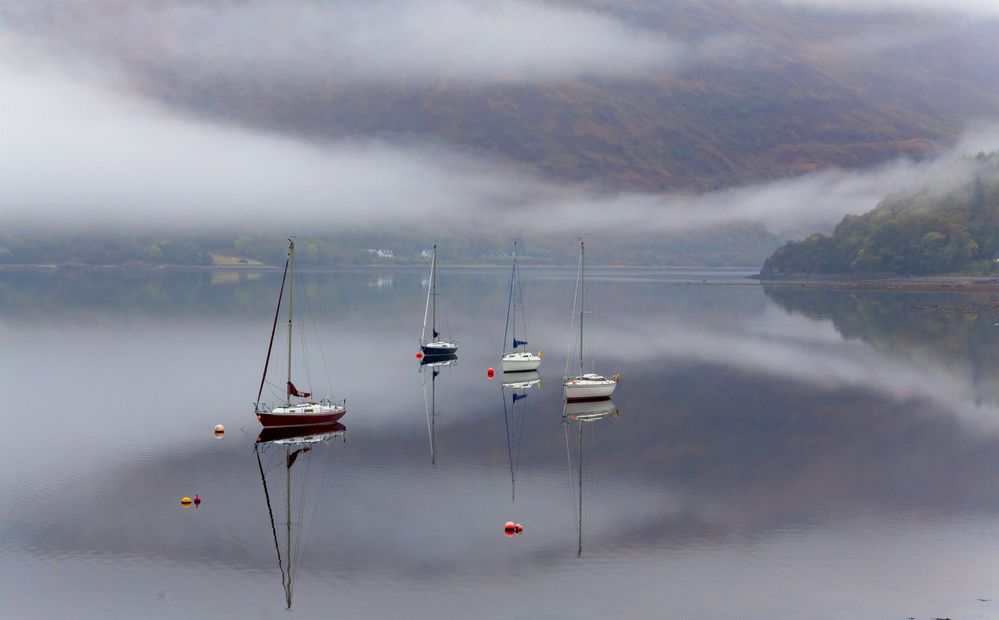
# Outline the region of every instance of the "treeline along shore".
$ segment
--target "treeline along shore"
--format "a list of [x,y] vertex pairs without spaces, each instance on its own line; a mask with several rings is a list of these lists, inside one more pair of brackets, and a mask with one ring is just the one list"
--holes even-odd
[[830,235],[816,233],[803,240],[788,242],[765,260],[759,276],[768,279],[801,278],[805,276],[863,276],[869,279],[904,276],[951,275],[976,276],[999,275],[999,154],[994,152],[960,159],[946,170],[928,179],[924,186],[907,193],[888,196],[872,210],[862,215],[846,215]]

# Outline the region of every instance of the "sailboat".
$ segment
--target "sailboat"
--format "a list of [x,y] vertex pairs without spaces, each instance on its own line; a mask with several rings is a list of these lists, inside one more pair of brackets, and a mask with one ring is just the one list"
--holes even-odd
[[[433,246],[430,279],[424,319],[420,342],[422,352],[424,356],[436,356],[447,355],[456,353],[457,345],[453,340],[441,339],[437,327],[437,242]],[[428,317],[431,323],[431,339],[427,340],[427,329]]]
[[[255,413],[258,420],[264,427],[279,426],[302,426],[334,422],[344,416],[346,412],[345,405],[334,403],[328,396],[317,401],[311,400],[312,392],[298,389],[292,381],[292,337],[294,325],[294,312],[295,244],[293,239],[289,239],[289,246],[270,339],[255,407]],[[284,403],[272,408],[260,400],[267,378],[267,373],[274,342],[286,281],[288,285],[288,361]],[[302,399],[295,402],[295,398]]]
[[573,308],[573,319],[578,315],[579,331],[578,374],[570,376],[570,367],[572,362],[571,345],[567,357],[563,383],[565,397],[567,401],[577,401],[600,400],[609,398],[614,391],[620,378],[620,373],[611,379],[598,374],[585,372],[584,367],[583,329],[584,307],[584,265],[585,251],[584,242],[579,238],[579,260]]
[[[540,351],[537,355],[526,350],[528,344],[526,330],[526,319],[523,315],[523,296],[517,261],[517,242],[514,240],[513,263],[511,275],[507,314],[507,321],[504,336],[504,353],[501,360],[501,368],[504,373],[535,371],[540,367],[542,356]],[[517,325],[518,301],[520,301],[519,307],[522,317],[523,340],[518,340]],[[507,339],[512,331],[512,350],[508,353],[506,347]]]
[[[292,520],[292,500],[291,493],[292,467],[300,457],[310,452],[318,444],[337,438],[344,440],[346,428],[338,422],[333,422],[303,429],[299,428],[264,428],[255,442],[254,449],[261,478],[281,574],[287,609],[291,609],[296,572],[293,566],[293,550],[301,550],[303,533],[307,538],[308,532],[298,531],[298,540],[294,542],[292,528],[294,524],[300,528],[305,521],[304,514],[299,513],[297,523]],[[284,452],[282,459],[285,471],[285,515],[283,536],[284,548],[283,554],[277,528],[279,524],[275,519],[261,453],[266,452],[271,445],[282,447]],[[296,503],[300,511],[304,505],[304,497]],[[300,553],[296,552],[294,559],[299,559]]]
[[[427,356],[422,359],[420,365],[420,371],[423,375],[422,384],[427,420],[431,459],[433,465],[436,461],[436,396],[437,392],[436,383],[442,370],[455,364],[458,358],[454,353],[435,356]],[[426,387],[426,374],[429,368],[431,379],[431,387],[429,400]]]
[[562,419],[565,430],[567,455],[570,471],[570,483],[572,476],[571,453],[569,445],[569,425],[576,422],[578,434],[577,466],[578,496],[578,502],[575,507],[577,511],[577,556],[581,556],[582,550],[583,485],[583,423],[593,423],[610,417],[619,418],[620,412],[612,400],[606,399],[598,402],[574,402],[566,403]]

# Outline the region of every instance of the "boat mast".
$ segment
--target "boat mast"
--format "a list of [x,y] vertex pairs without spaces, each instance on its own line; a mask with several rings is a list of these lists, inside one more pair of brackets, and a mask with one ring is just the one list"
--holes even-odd
[[[512,288],[515,286],[517,271],[517,261],[516,263],[517,255],[516,251],[517,245],[516,239],[514,242],[513,259],[513,271],[511,285],[512,312],[513,316],[512,330],[514,343],[516,343],[516,314],[517,308],[516,291]],[[514,344],[513,350],[516,351],[516,344]]]
[[289,407],[291,403],[292,355],[292,340],[293,318],[293,289],[294,275],[295,253],[295,245],[292,237],[289,241],[289,268],[291,277],[288,282],[289,286],[289,294],[288,343],[288,372],[286,388],[287,404]]
[[[516,239],[514,242],[514,260],[511,275],[510,285],[508,299],[508,310],[505,325],[502,350],[505,356],[507,350],[505,345],[508,341],[510,326],[510,321],[511,309],[514,303],[514,285],[516,273]],[[516,340],[516,333],[514,329],[513,336],[513,340]],[[516,347],[513,347],[512,351],[516,352]]]
[[435,241],[433,248],[432,272],[431,277],[431,286],[433,299],[432,318],[432,339],[437,342],[436,317],[436,298],[437,294],[436,289],[437,282],[436,273],[436,260],[437,244]]
[[280,308],[283,296],[283,292],[288,273],[290,257],[287,258],[282,278],[281,286],[272,327],[272,331],[268,347],[267,354],[255,406],[255,409],[259,409],[262,393],[265,383],[275,335],[280,312]]
[[[428,291],[425,312],[420,341],[421,345],[425,344],[426,340],[425,336],[427,319],[429,314],[431,291],[430,285],[428,285]],[[436,250],[434,250],[432,257],[431,280],[433,280],[433,266],[435,259]],[[436,244],[435,242],[434,248],[436,248]]]
[[580,306],[579,322],[580,326],[580,342],[579,357],[580,371],[579,376],[583,375],[584,366],[583,355],[583,325],[584,303],[584,243],[580,238],[580,251],[579,274]]

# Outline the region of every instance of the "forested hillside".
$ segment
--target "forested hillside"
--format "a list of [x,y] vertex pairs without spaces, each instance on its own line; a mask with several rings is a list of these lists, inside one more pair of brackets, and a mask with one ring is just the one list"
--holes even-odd
[[995,271],[999,257],[999,153],[963,159],[928,187],[912,194],[889,196],[868,213],[858,216],[848,215],[837,225],[832,235],[815,234],[802,241],[789,242],[767,259],[761,272],[764,277],[799,274],[894,274],[917,275],[961,272],[988,273]]

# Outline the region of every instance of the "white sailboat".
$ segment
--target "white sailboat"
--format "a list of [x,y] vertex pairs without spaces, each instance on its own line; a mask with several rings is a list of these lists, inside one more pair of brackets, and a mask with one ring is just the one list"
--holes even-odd
[[567,401],[577,401],[600,400],[609,398],[614,391],[620,378],[620,373],[611,379],[595,373],[586,373],[584,367],[584,350],[583,346],[584,324],[584,268],[585,250],[583,241],[579,239],[580,252],[573,308],[573,319],[578,315],[579,331],[578,373],[570,376],[570,368],[573,358],[570,345],[570,351],[567,357],[563,383],[565,397]]
[[[455,354],[457,349],[457,343],[450,339],[442,339],[437,329],[437,242],[433,246],[430,279],[420,344],[423,355],[429,357]],[[427,327],[428,319],[430,319],[431,329],[431,338],[427,340]]]
[[[526,318],[524,314],[523,294],[519,278],[519,273],[517,261],[517,242],[514,240],[513,262],[508,303],[507,321],[504,336],[504,353],[501,360],[501,369],[503,373],[536,371],[540,366],[543,354],[539,351],[537,355],[525,349],[528,343],[527,338]],[[517,326],[518,308],[521,314],[521,322],[524,340],[518,339]],[[507,352],[506,346],[512,331],[512,350]]]
[[[294,324],[294,314],[295,244],[293,239],[289,239],[289,248],[266,358],[255,407],[255,414],[260,423],[266,427],[291,426],[304,426],[334,422],[344,416],[346,412],[345,405],[334,403],[330,397],[321,399],[317,402],[311,399],[312,392],[298,389],[292,381],[292,336]],[[286,281],[288,285],[288,354],[287,373],[284,404],[271,408],[260,400],[266,382],[269,363],[273,347]],[[295,398],[302,399],[295,402]]]

